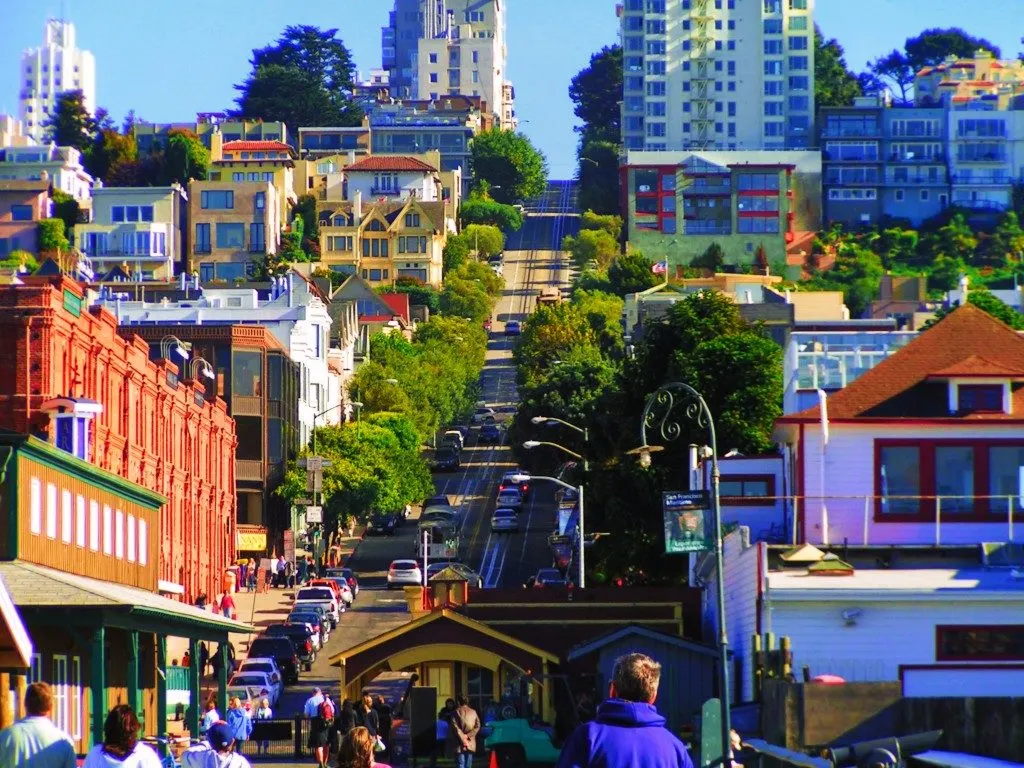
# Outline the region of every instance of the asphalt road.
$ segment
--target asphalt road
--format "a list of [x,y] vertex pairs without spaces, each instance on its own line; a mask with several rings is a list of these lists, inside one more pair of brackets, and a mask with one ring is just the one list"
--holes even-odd
[[[539,569],[552,565],[547,539],[554,526],[554,488],[536,485],[529,494],[520,517],[520,533],[491,534],[490,525],[497,485],[504,473],[515,469],[512,454],[504,439],[497,445],[478,445],[475,427],[463,455],[462,467],[456,472],[435,474],[436,492],[450,496],[454,505],[463,509],[462,560],[480,573],[486,588],[518,586]],[[507,240],[503,271],[507,287],[496,307],[481,385],[482,399],[508,420],[518,400],[511,356],[514,339],[504,336],[504,323],[510,320],[524,320],[535,308],[537,293],[544,286],[568,284],[570,276],[567,259],[559,250],[564,236],[578,232],[574,185],[568,182],[551,182],[545,194],[528,204],[523,228]],[[393,629],[409,620],[402,592],[386,590],[386,571],[391,560],[414,557],[416,524],[410,520],[392,537],[366,537],[348,564],[359,574],[361,588],[353,609],[346,614],[310,672],[302,674],[302,684],[286,689],[277,711],[284,716],[299,713],[313,685],[322,685],[337,695],[338,673],[329,665],[330,656]]]

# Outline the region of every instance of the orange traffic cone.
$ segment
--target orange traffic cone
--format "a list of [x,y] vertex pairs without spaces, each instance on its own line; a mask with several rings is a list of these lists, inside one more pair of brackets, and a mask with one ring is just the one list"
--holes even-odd
[[496,753],[496,751],[492,750],[490,756],[489,764],[488,768],[499,768],[499,765]]

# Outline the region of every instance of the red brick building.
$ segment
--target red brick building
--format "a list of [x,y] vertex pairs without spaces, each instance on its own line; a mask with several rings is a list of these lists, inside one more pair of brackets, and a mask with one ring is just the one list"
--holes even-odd
[[137,336],[127,340],[118,335],[116,317],[107,310],[86,307],[82,286],[63,277],[26,279],[27,284],[0,288],[0,427],[50,440],[50,416],[39,407],[51,398],[68,397],[93,399],[102,406],[90,435],[89,457],[96,465],[168,498],[160,513],[158,574],[161,592],[180,593],[190,602],[202,591],[215,595],[225,567],[235,555],[235,426],[221,398],[207,399],[201,382],[189,381],[187,361],[181,368],[168,360],[150,361],[148,345]]

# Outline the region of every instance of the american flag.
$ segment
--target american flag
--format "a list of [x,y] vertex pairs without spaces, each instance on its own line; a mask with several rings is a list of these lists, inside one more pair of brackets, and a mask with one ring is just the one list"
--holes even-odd
[[666,259],[653,264],[651,268],[652,273],[657,274],[667,274],[668,263]]

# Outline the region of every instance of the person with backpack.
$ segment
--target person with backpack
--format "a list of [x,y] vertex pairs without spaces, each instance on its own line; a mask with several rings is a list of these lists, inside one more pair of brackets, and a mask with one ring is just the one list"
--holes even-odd
[[318,705],[316,714],[311,721],[308,746],[313,752],[319,768],[327,768],[329,756],[329,743],[330,729],[334,722],[336,709],[329,696],[325,693],[322,700]]

